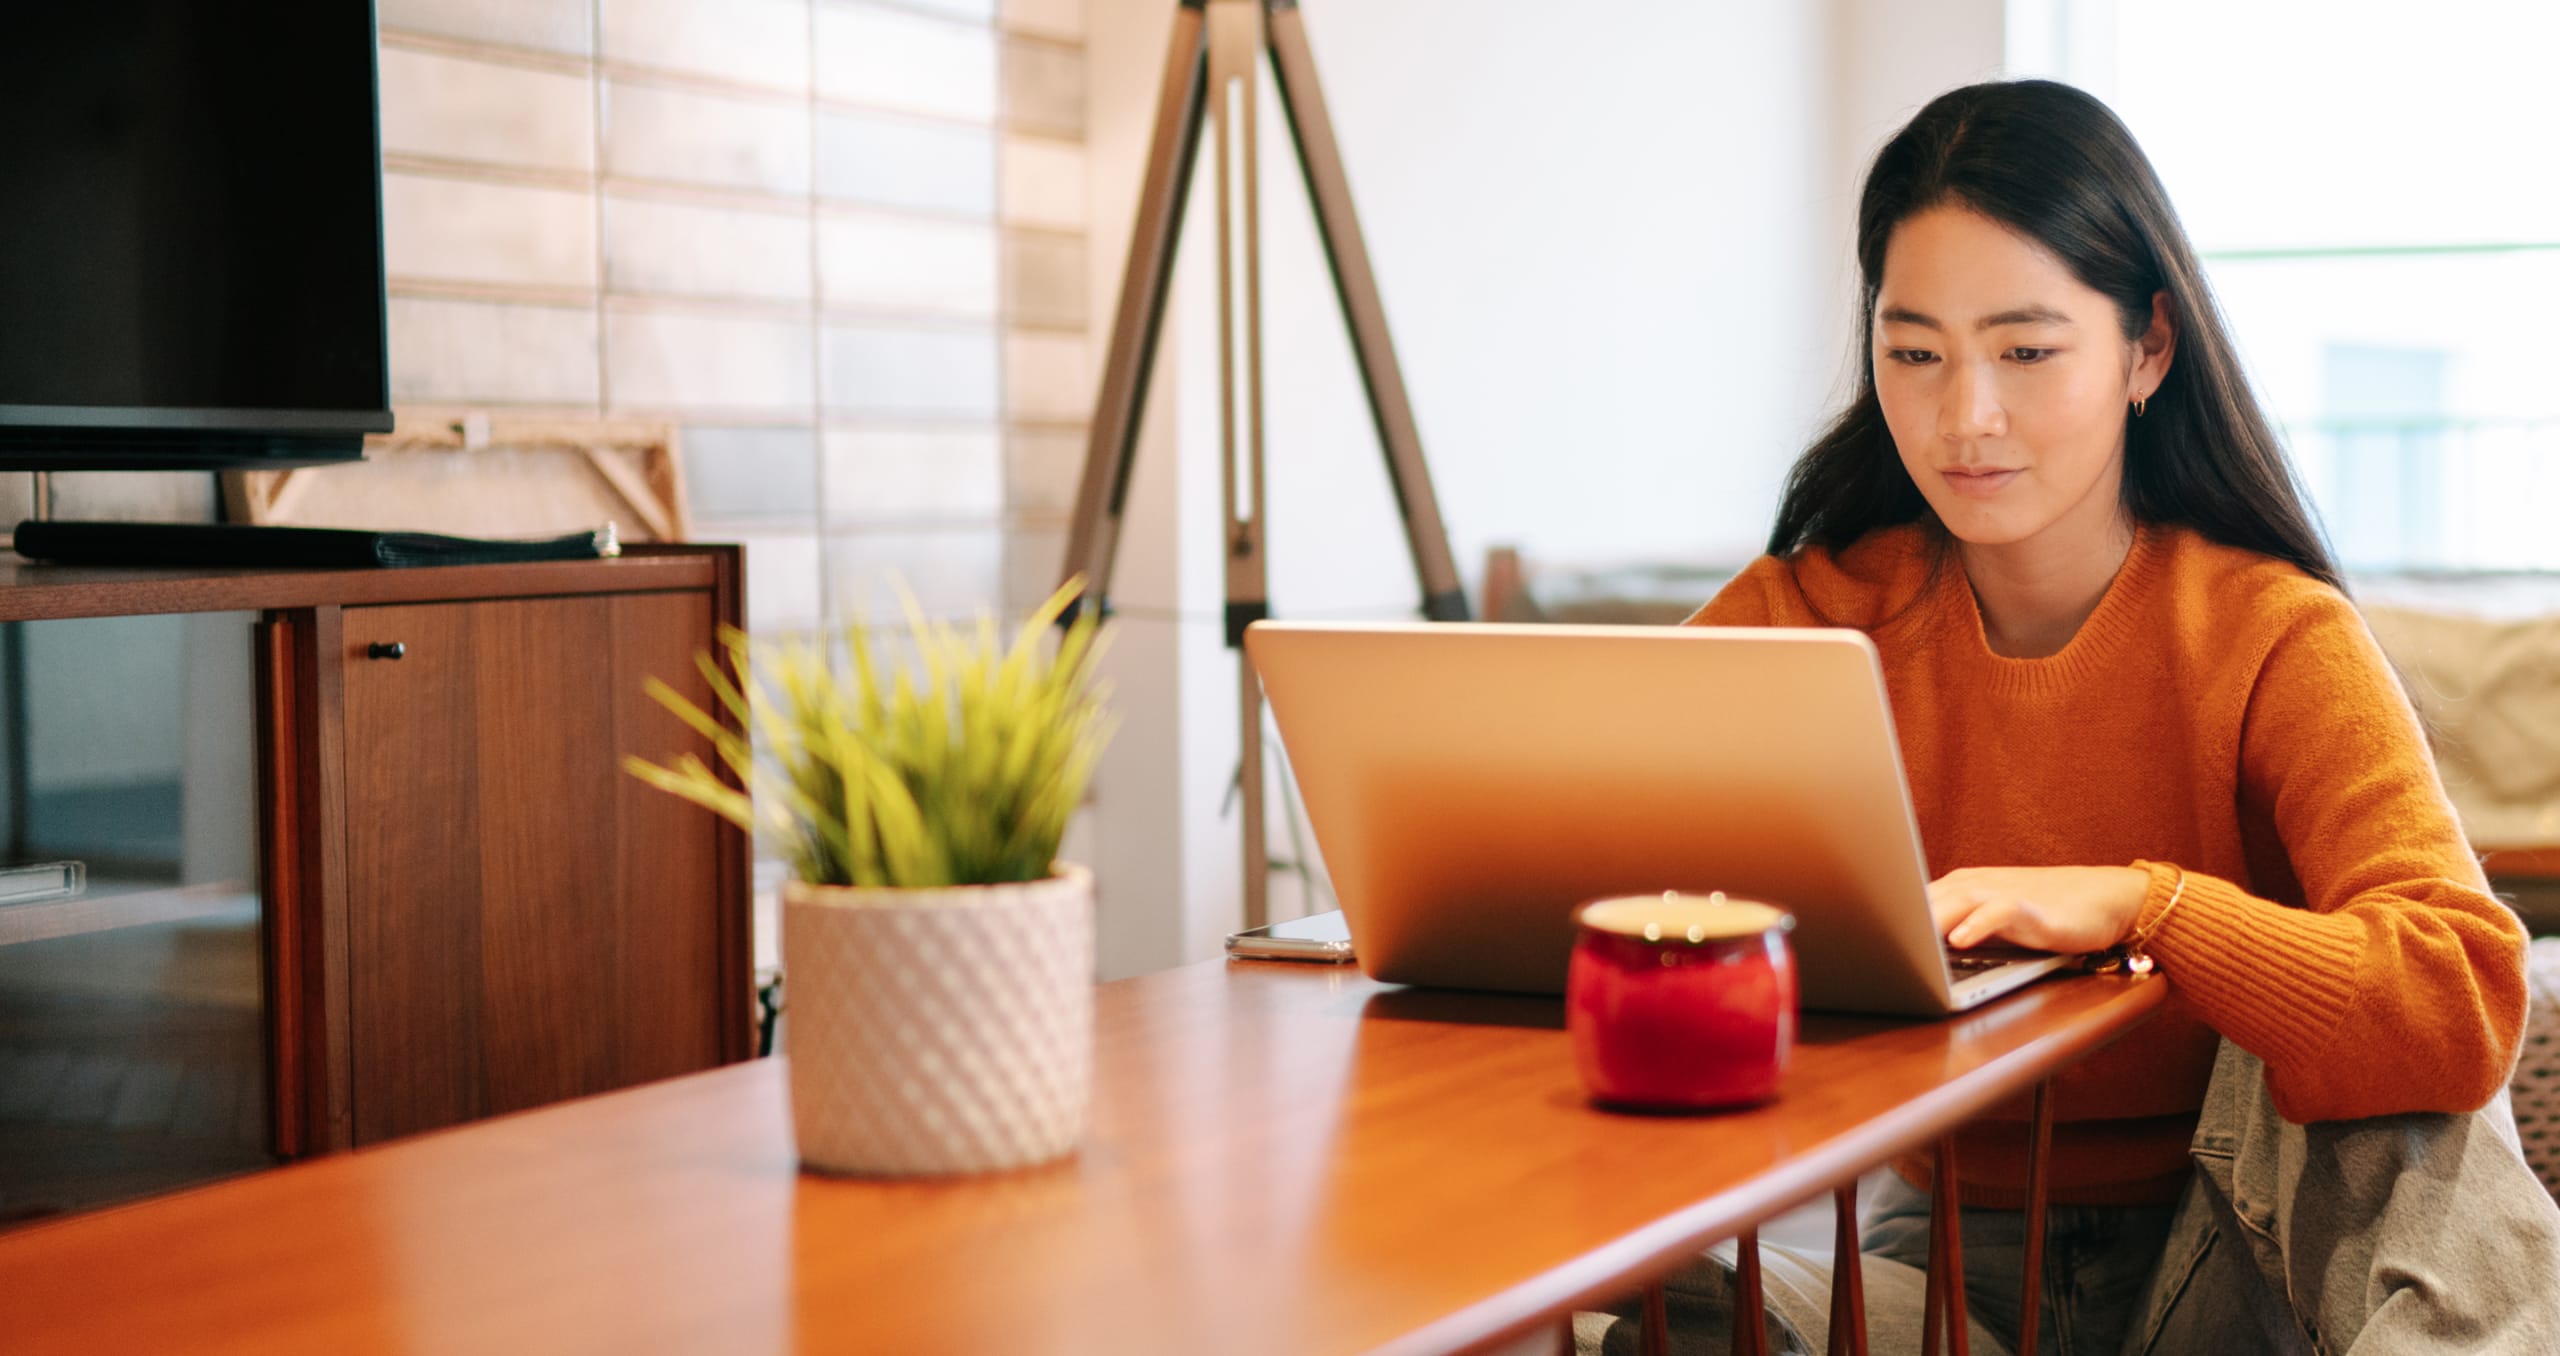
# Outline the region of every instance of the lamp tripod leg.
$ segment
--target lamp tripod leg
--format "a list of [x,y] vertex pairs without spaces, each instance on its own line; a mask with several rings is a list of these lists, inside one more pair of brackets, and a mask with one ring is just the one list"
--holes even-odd
[[1469,610],[1419,438],[1418,428],[1391,338],[1379,288],[1353,204],[1349,184],[1297,0],[1264,0],[1275,87],[1293,142],[1349,334],[1423,596],[1422,611],[1432,621],[1467,621]]
[[[1470,615],[1436,499],[1296,0],[1178,0],[1122,282],[1070,526],[1062,577],[1083,577],[1086,591],[1062,622],[1091,605],[1107,612],[1109,587],[1192,174],[1205,122],[1214,126],[1218,152],[1222,466],[1227,644],[1240,649],[1244,627],[1268,615],[1255,135],[1257,70],[1267,50],[1283,115],[1299,158],[1423,593],[1422,613],[1435,620],[1464,620]],[[1262,749],[1263,698],[1257,677],[1239,654],[1245,925],[1268,922],[1268,862]]]
[[1207,63],[1204,16],[1196,1],[1176,9],[1122,280],[1087,442],[1061,580],[1083,576],[1086,592],[1060,622],[1064,625],[1087,603],[1108,610],[1109,587],[1134,463],[1141,415],[1151,380],[1201,130]]
[[1259,680],[1242,652],[1244,628],[1268,615],[1264,422],[1259,275],[1258,106],[1257,80],[1264,35],[1262,10],[1256,0],[1208,0],[1206,103],[1215,147],[1218,242],[1220,393],[1226,646],[1236,652],[1239,685],[1244,927],[1255,928],[1269,923],[1269,870],[1262,747],[1263,700]]

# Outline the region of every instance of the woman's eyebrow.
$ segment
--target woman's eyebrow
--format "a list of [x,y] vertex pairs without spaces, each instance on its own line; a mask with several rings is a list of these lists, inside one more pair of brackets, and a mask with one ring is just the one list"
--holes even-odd
[[[2048,306],[2036,304],[2014,308],[1987,316],[1977,322],[1976,330],[1986,330],[2009,325],[2033,324],[2068,325],[2075,323],[2069,316]],[[1880,322],[1891,324],[1905,324],[1932,330],[1943,330],[1944,326],[1934,317],[1900,306],[1888,306],[1878,312]]]
[[2041,305],[2029,305],[2008,310],[1983,318],[1977,325],[1977,329],[1984,330],[2010,325],[2034,324],[2067,325],[2074,323],[2069,316],[2053,308]]

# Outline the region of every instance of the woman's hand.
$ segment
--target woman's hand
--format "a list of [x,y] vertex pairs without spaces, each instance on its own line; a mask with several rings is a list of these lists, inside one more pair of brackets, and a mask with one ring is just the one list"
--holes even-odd
[[1948,873],[1929,886],[1935,923],[1951,948],[1964,949],[1996,939],[2022,947],[2060,953],[2097,952],[2114,947],[2129,935],[2150,889],[2150,873],[2133,867],[1967,868]]

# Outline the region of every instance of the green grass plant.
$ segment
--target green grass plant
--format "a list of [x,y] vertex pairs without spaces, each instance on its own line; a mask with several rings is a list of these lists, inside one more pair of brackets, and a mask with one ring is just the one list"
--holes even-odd
[[[1102,650],[1096,609],[1087,609],[1052,639],[1057,622],[1081,591],[1081,581],[1069,581],[1029,616],[1005,646],[991,616],[968,628],[924,618],[911,595],[904,600],[921,665],[884,672],[878,634],[860,618],[845,629],[842,662],[816,641],[761,643],[729,628],[720,636],[726,662],[706,651],[696,663],[726,721],[654,677],[648,693],[710,742],[726,777],[695,753],[660,764],[633,756],[623,766],[646,783],[701,805],[780,847],[797,879],[814,884],[914,888],[1030,881],[1052,876],[1058,845],[1113,728],[1094,669]],[[760,760],[750,729],[765,746]]]

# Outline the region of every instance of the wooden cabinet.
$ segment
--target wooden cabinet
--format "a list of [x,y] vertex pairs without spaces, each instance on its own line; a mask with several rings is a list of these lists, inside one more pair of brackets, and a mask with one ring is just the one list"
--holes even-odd
[[696,592],[350,607],[342,623],[353,1142],[361,1144],[714,1065],[719,1055],[716,918],[721,835],[717,821],[633,779],[618,766],[626,751],[658,757],[699,742],[642,691],[645,676],[684,677],[712,629],[709,599]]
[[741,617],[742,559],[735,547],[639,547],[620,560],[374,571],[126,570],[0,564],[0,619],[250,610],[258,613],[258,728],[266,999],[274,1147],[287,1157],[358,1145],[747,1058],[752,1042],[745,835],[704,811],[642,785],[619,767],[627,753],[660,760],[709,747],[642,691],[653,675],[708,703],[693,657]]

